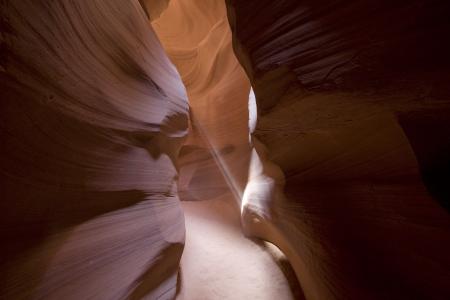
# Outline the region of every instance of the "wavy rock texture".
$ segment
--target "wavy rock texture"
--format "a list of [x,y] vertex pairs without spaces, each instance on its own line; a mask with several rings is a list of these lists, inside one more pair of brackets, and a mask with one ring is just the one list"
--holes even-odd
[[238,204],[247,180],[250,150],[248,132],[248,111],[247,107],[250,84],[242,68],[239,64],[232,50],[230,29],[227,20],[225,4],[221,1],[197,1],[178,0],[170,2],[168,9],[152,24],[166,51],[180,73],[188,94],[192,119],[192,133],[180,153],[180,192],[186,200],[212,199],[228,191],[230,186]]
[[228,14],[233,33],[234,50],[250,79],[255,92],[259,116],[252,138],[255,150],[252,154],[249,183],[243,197],[243,222],[247,234],[274,242],[285,252],[295,269],[307,299],[446,299],[450,297],[449,279],[450,221],[448,210],[450,167],[450,128],[449,47],[448,3],[444,1],[275,1],[227,0]]
[[144,10],[149,20],[154,20],[158,19],[162,12],[168,7],[170,0],[139,0],[139,2]]
[[186,92],[179,75],[165,54],[138,1],[1,1],[1,118],[0,135],[2,140],[0,170],[2,219],[0,227],[2,244],[1,265],[2,273],[0,299],[108,299],[173,298],[176,290],[176,277],[184,241],[184,219],[177,196],[176,177],[176,157],[188,130],[188,108]]
[[250,153],[248,118],[248,99],[250,88],[249,81],[233,53],[230,28],[227,20],[225,3],[220,0],[210,1],[172,0],[167,9],[152,24],[169,56],[179,71],[188,92],[191,109],[191,134],[180,152],[180,169],[179,190],[185,211],[186,223],[186,244],[181,263],[181,289],[179,295],[180,299],[301,299],[301,290],[291,268],[283,267],[287,263],[282,253],[279,260],[270,256],[265,246],[243,237],[240,224],[240,201],[247,181]]
[[[225,243],[216,250],[238,250],[233,241],[239,241],[239,264],[252,263],[248,280],[256,286],[235,285],[241,295],[263,299],[284,298],[268,287],[282,281],[284,296],[290,297],[281,275],[264,251],[255,251],[255,245],[239,238],[232,197],[241,208],[241,221],[246,235],[263,238],[279,246],[288,257],[308,299],[450,299],[450,221],[448,213],[450,194],[450,112],[449,5],[446,1],[388,0],[281,1],[257,0],[198,1],[178,0],[87,1],[0,0],[0,68],[1,206],[0,237],[2,241],[0,299],[172,299],[177,293],[177,273],[185,239],[184,218],[177,195],[179,188],[182,200],[215,200],[184,203],[190,227],[205,235],[193,237],[206,256],[214,240]],[[211,274],[201,274],[198,284],[180,296],[202,298]],[[234,289],[220,282],[215,294],[232,299]],[[201,270],[206,265],[191,260],[187,270]],[[257,253],[264,261],[246,259],[245,252]],[[170,62],[158,39],[179,71]],[[185,140],[189,125],[193,133]],[[186,254],[196,257],[192,247]],[[215,266],[224,268],[229,260]]]

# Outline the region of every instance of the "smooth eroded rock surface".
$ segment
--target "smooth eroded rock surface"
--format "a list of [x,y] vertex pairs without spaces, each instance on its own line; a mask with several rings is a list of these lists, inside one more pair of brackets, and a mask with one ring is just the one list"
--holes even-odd
[[1,1],[1,104],[0,136],[2,140],[0,167],[1,212],[0,229],[2,245],[0,299],[140,299],[144,297],[170,299],[175,295],[177,271],[184,243],[184,219],[177,195],[176,178],[176,157],[188,130],[188,108],[186,92],[178,73],[165,54],[138,1]]
[[[242,68],[239,64],[232,50],[230,29],[227,19],[225,3],[221,1],[198,1],[174,0],[156,21],[151,22],[168,55],[178,70],[186,87],[191,109],[191,134],[180,154],[181,173],[180,178],[180,193],[192,200],[209,199],[219,195],[230,187],[239,203],[247,180],[250,150],[248,132],[248,96],[250,88],[249,82]],[[223,186],[222,176],[226,178],[227,186]],[[222,175],[216,173],[218,167]]]
[[444,1],[279,1],[250,1],[228,0],[227,5],[235,52],[252,83],[258,108],[258,120],[252,139],[255,150],[252,154],[249,181],[243,197],[243,221],[248,235],[261,237],[278,245],[286,254],[295,268],[307,299],[446,299],[450,296],[449,281],[450,219],[448,214],[449,146],[450,110],[448,41],[445,37],[450,31],[448,20],[448,3]]

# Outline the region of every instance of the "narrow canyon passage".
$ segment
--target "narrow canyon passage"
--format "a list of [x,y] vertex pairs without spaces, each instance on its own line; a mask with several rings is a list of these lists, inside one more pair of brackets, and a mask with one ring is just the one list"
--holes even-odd
[[[186,87],[190,106],[190,134],[180,152],[179,192],[185,216],[186,230],[186,241],[180,265],[180,299],[301,299],[301,291],[294,272],[284,256],[278,252],[279,257],[268,252],[264,246],[244,237],[241,226],[240,202],[247,179],[250,153],[248,104],[250,87],[248,80],[234,54],[231,43],[231,34],[227,19],[225,3],[220,1],[200,1],[172,0],[164,11],[151,22],[168,55],[177,68]],[[280,268],[281,262],[288,267],[284,274]]]
[[450,2],[446,0],[277,0],[0,0],[0,245],[0,300],[173,300],[282,300],[286,299],[313,300],[450,300],[450,39]]
[[[236,201],[235,181],[226,166],[222,166],[232,153],[223,149],[213,149],[210,138],[197,122],[193,122],[190,134],[180,152],[179,167],[178,192],[184,212],[186,231],[185,247],[181,258],[177,298],[186,299],[304,299],[302,291],[294,271],[284,254],[277,247],[258,239],[248,239],[243,235],[241,223],[240,208]],[[191,115],[191,120],[196,120],[195,116]]]

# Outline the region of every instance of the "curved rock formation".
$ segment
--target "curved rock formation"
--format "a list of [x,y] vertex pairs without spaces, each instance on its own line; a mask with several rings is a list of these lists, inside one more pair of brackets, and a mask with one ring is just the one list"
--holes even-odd
[[247,234],[269,240],[280,246],[293,264],[307,299],[447,299],[450,295],[449,281],[450,217],[443,207],[448,207],[450,105],[449,88],[445,83],[449,80],[449,42],[443,39],[450,31],[448,20],[448,4],[444,1],[281,1],[251,1],[227,0],[228,14],[233,33],[234,50],[250,79],[255,92],[259,116],[252,139],[256,149],[252,156],[249,181],[243,199],[243,223]]
[[166,11],[152,24],[166,51],[180,73],[188,94],[192,120],[192,132],[181,153],[180,193],[190,200],[211,199],[231,190],[239,204],[247,179],[250,149],[248,135],[248,111],[247,106],[250,87],[248,79],[233,53],[231,43],[231,34],[227,18],[225,4],[221,1],[199,1],[173,0]]
[[2,246],[1,263],[2,275],[0,297],[6,299],[137,299],[144,297],[168,299],[175,295],[178,265],[184,242],[184,219],[177,196],[176,177],[176,157],[188,130],[188,108],[186,92],[177,72],[165,54],[138,1],[24,1],[1,1],[1,119],[0,134],[2,141],[0,171],[2,216],[0,225]]
[[139,0],[139,2],[144,10],[149,20],[154,20],[158,19],[162,12],[168,7],[170,0]]
[[[2,242],[0,295],[4,299],[172,299],[177,295],[188,298],[265,298],[293,297],[285,277],[262,247],[239,236],[239,221],[247,236],[262,238],[279,246],[290,260],[307,299],[450,299],[450,219],[448,214],[450,194],[450,79],[449,4],[443,0],[331,0],[225,0],[87,0],[83,1],[5,0],[0,1],[0,136],[2,140],[0,164],[0,238]],[[210,275],[236,264],[253,289],[241,285],[231,288],[237,281],[232,272],[224,272],[226,280]],[[203,235],[186,235],[182,207],[186,208],[187,226]],[[185,277],[189,272],[202,274],[195,281]],[[180,261],[186,240],[186,261]],[[211,200],[179,203],[178,194],[182,200]],[[195,286],[180,292],[180,288],[191,283]],[[215,278],[214,284],[206,287],[209,278]],[[228,254],[227,262],[219,259]]]

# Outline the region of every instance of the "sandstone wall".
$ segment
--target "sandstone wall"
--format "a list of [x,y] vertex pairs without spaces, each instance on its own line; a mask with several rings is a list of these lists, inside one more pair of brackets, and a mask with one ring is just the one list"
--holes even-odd
[[177,195],[177,155],[188,129],[188,108],[186,92],[178,73],[165,54],[138,1],[34,1],[1,1],[0,135],[2,142],[0,159],[1,251],[1,282],[0,299],[139,299],[145,295],[151,298],[171,299],[175,294],[178,265],[184,242],[184,219]]
[[172,0],[165,11],[152,24],[168,55],[180,73],[188,94],[191,111],[191,134],[180,154],[181,171],[180,180],[180,190],[185,200],[210,200],[231,192],[239,205],[247,181],[250,152],[248,122],[248,97],[250,89],[249,81],[232,50],[231,33],[227,19],[225,3],[221,1],[202,1]]
[[293,263],[307,299],[444,299],[450,297],[449,278],[450,221],[448,213],[449,147],[450,110],[448,40],[448,4],[444,1],[249,1],[227,0],[228,16],[232,30],[234,50],[252,83],[258,108],[258,121],[252,137],[256,150],[252,155],[250,182],[244,194],[243,222],[248,235],[261,237],[279,245]]

